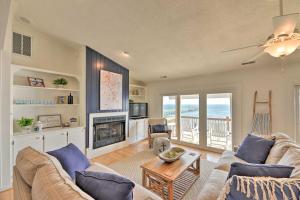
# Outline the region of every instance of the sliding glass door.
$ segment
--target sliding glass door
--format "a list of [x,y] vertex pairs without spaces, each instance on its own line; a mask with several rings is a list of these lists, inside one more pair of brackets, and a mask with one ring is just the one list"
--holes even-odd
[[163,96],[163,103],[162,107],[163,111],[163,117],[167,119],[168,123],[168,126],[172,131],[171,139],[177,140],[176,126],[177,122],[177,96]]
[[176,142],[194,146],[196,145],[205,148],[220,150],[232,150],[232,93],[225,91],[220,93],[206,92],[163,96],[162,100],[162,113],[163,117],[167,118],[169,127],[172,131],[171,139]]
[[191,95],[180,95],[180,141],[193,144],[199,144],[199,108],[200,110],[199,103],[199,94],[193,94]]
[[207,114],[206,118],[207,124],[206,122],[207,135],[206,142],[207,147],[210,147],[225,150],[232,150],[232,93],[216,93],[214,94],[207,94],[206,97]]

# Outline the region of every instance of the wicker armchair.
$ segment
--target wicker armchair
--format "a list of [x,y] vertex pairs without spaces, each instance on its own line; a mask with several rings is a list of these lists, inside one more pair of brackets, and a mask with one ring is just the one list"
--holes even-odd
[[167,119],[163,118],[153,118],[148,120],[149,127],[148,128],[148,134],[149,148],[152,148],[153,146],[153,142],[155,138],[161,137],[165,137],[169,139],[171,138],[171,136],[172,130],[168,130],[166,127],[166,131],[165,132],[153,133],[152,130],[152,126],[157,125],[165,125],[167,127]]

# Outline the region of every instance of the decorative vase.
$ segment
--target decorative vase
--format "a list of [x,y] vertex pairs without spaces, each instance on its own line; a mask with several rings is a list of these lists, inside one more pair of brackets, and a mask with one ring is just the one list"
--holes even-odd
[[31,132],[31,128],[33,127],[30,126],[24,126],[26,127],[22,127],[22,133],[30,133]]
[[59,88],[64,88],[64,85],[56,85],[58,89]]

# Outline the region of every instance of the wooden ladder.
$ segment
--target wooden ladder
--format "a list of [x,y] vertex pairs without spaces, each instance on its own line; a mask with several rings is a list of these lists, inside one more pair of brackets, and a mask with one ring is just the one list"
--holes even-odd
[[256,105],[259,104],[268,104],[268,108],[270,117],[270,129],[272,132],[272,92],[273,91],[269,90],[268,101],[257,101],[257,99],[258,91],[255,91],[254,96],[253,112],[253,120],[256,112]]

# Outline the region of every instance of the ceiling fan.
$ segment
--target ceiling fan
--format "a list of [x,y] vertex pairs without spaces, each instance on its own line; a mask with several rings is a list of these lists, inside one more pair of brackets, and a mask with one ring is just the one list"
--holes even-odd
[[254,56],[241,64],[246,65],[255,63],[257,58],[258,58],[266,53],[270,54],[273,57],[280,57],[282,58],[291,54],[296,51],[300,44],[300,33],[296,26],[299,15],[299,13],[295,13],[283,15],[283,0],[279,0],[280,16],[273,17],[273,24],[274,30],[273,34],[269,36],[263,44],[259,44],[253,45],[232,49],[222,51],[222,53],[231,52],[253,47],[257,47],[263,49],[259,53]]

